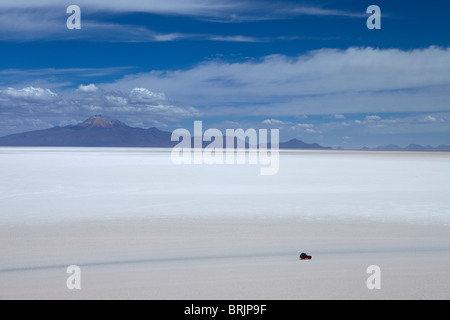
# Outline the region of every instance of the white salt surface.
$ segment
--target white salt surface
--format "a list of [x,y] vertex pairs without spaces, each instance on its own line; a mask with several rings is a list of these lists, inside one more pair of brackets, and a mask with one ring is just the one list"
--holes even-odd
[[169,151],[140,149],[26,148],[0,148],[0,225],[95,220],[212,217],[256,217],[260,218],[287,217],[317,220],[360,220],[397,221],[420,223],[450,224],[450,153],[390,153],[309,151],[281,153],[279,174],[272,176],[260,176],[260,166],[252,165],[172,165]]
[[[168,151],[136,149],[90,149],[0,148],[0,299],[347,299],[450,299],[450,153],[283,152],[278,176],[261,176],[259,166],[173,166]],[[81,290],[68,291],[66,270],[71,264],[81,267]],[[381,290],[369,290],[366,285],[370,265],[381,267]],[[298,261],[298,254],[304,251],[314,256],[311,261]]]

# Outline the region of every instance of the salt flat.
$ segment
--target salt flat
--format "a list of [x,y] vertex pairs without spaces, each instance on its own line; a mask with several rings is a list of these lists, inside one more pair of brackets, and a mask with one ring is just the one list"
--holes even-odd
[[221,217],[225,216],[262,217],[287,216],[315,219],[367,219],[450,224],[450,153],[375,153],[353,152],[286,152],[281,154],[279,174],[272,176],[261,176],[259,167],[250,165],[176,166],[172,164],[169,152],[140,149],[84,149],[2,148],[0,152],[0,199],[1,205],[0,224],[29,223],[107,219],[126,219],[162,217],[189,218],[193,216]]
[[[261,176],[259,166],[173,166],[168,151],[137,149],[19,148],[0,148],[0,299],[92,299],[341,299],[450,299],[450,174],[450,154],[444,153],[281,152],[280,172],[274,176]],[[66,268],[73,263],[82,268],[82,291],[69,291],[66,286]],[[366,286],[368,265],[379,265],[382,271],[382,290],[370,291]],[[298,261],[298,255],[302,250],[314,255],[311,261]]]

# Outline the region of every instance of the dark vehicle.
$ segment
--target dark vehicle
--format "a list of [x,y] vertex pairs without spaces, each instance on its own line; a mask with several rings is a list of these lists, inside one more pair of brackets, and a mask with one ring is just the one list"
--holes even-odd
[[300,256],[300,260],[311,260],[312,258],[312,256],[310,256],[305,253],[301,253]]

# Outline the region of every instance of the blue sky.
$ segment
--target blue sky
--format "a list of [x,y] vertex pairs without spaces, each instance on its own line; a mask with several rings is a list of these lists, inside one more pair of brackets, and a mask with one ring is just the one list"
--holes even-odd
[[[164,130],[193,126],[194,120],[203,120],[205,127],[226,128],[280,128],[281,141],[295,138],[330,146],[351,148],[391,144],[407,145],[413,143],[436,145],[450,144],[450,36],[449,4],[446,0],[427,3],[420,1],[294,1],[132,0],[125,2],[115,1],[3,0],[0,6],[0,135],[77,123],[95,114],[104,114],[138,127],[158,127]],[[374,4],[382,9],[382,30],[370,30],[366,27],[367,7]],[[82,30],[68,30],[66,7],[75,3],[81,8]]]

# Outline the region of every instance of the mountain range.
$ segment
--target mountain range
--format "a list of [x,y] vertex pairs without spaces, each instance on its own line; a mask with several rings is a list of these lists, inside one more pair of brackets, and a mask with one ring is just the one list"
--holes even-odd
[[[173,147],[180,142],[171,142],[172,133],[160,130],[156,128],[144,129],[131,127],[120,121],[99,115],[96,115],[79,124],[60,127],[59,126],[47,129],[15,134],[0,138],[0,146],[46,147],[140,147],[169,148]],[[332,149],[316,144],[309,144],[299,140],[295,139],[280,144],[280,149],[326,150]],[[210,144],[205,142],[204,146]]]
[[29,146],[36,147],[40,146],[51,147],[169,147],[175,145],[171,140],[171,133],[165,132],[155,128],[146,129],[130,127],[120,121],[101,116],[94,116],[83,122],[76,125],[71,125],[60,127],[59,126],[48,129],[15,134],[0,138],[0,146]]
[[411,144],[406,147],[401,147],[397,145],[390,144],[390,145],[383,146],[379,147],[371,148],[366,147],[362,148],[362,150],[367,151],[450,151],[450,145],[442,145],[435,147],[429,145],[425,146],[420,145],[416,144]]
[[[57,126],[52,128],[15,134],[0,138],[0,146],[44,147],[137,147],[170,148],[175,146],[180,142],[171,142],[172,133],[153,128],[146,129],[131,127],[120,121],[116,120],[100,115],[96,115],[78,124],[61,127]],[[372,148],[365,147],[360,150],[367,151],[450,151],[450,145],[441,145],[437,147],[427,146],[412,144],[404,148],[393,144],[385,146]],[[278,144],[280,149],[306,150],[332,150],[332,148],[322,146],[316,143],[310,144],[304,142],[293,138],[292,140]],[[204,142],[203,147],[207,146],[210,142]]]

